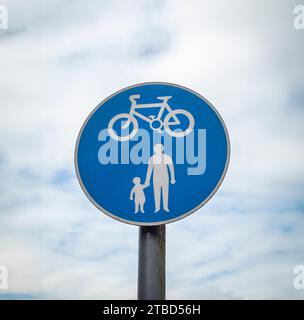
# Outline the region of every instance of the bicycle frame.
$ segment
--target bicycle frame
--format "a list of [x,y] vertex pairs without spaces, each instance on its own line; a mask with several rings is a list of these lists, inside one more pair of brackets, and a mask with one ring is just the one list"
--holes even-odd
[[[145,121],[151,124],[152,122],[156,120],[162,122],[161,118],[165,110],[167,110],[169,114],[170,112],[171,114],[172,110],[170,106],[168,105],[167,101],[159,102],[160,103],[142,104],[138,104],[134,101],[131,106],[129,114],[133,117],[135,115]],[[143,109],[145,108],[159,108],[159,111],[157,117],[150,118],[139,113],[136,109]],[[172,123],[170,120],[169,124],[173,124],[176,125],[180,124],[180,122],[177,117],[174,115],[171,117],[175,120]]]
[[[190,112],[182,109],[176,109],[172,110],[167,101],[172,97],[170,96],[160,96],[156,98],[162,101],[161,102],[144,104],[137,104],[136,99],[140,98],[140,94],[130,95],[129,100],[131,101],[131,105],[129,113],[127,115],[126,113],[118,114],[111,119],[109,123],[108,128],[109,132],[113,139],[120,141],[126,141],[132,138],[136,133],[138,129],[138,124],[137,117],[148,123],[149,123],[151,129],[162,133],[164,129],[169,135],[176,137],[182,137],[188,134],[193,129],[194,125],[194,121],[193,117]],[[116,134],[113,129],[113,125],[117,120],[121,120],[127,118],[127,121],[122,122],[121,128],[125,129],[129,127],[132,122],[133,126],[132,132],[128,135],[123,137]],[[179,132],[172,131],[171,125],[180,125],[181,123],[177,116],[178,114],[183,115],[189,120],[189,124],[187,129],[183,131]],[[158,108],[159,110],[157,116],[151,115],[146,116],[140,113],[140,109],[144,109],[145,107],[146,109],[153,108]],[[164,117],[164,111],[167,110],[167,114]],[[155,126],[155,121],[157,123]]]

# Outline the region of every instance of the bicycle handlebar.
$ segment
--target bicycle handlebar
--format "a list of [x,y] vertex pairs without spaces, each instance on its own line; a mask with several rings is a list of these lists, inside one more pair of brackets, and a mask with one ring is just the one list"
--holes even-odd
[[156,98],[159,100],[163,100],[161,101],[167,102],[170,98],[171,100],[172,96],[160,96]]

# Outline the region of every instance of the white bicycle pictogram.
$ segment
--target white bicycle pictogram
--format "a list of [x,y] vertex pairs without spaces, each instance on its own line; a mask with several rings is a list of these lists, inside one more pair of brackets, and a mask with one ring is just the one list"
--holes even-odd
[[[129,96],[131,104],[130,112],[118,114],[109,121],[108,128],[109,135],[114,139],[118,141],[127,141],[131,139],[135,136],[138,131],[138,122],[135,116],[136,116],[149,123],[151,129],[155,131],[162,132],[163,130],[170,135],[177,138],[185,136],[189,134],[193,130],[194,126],[194,119],[191,113],[183,109],[178,109],[172,110],[168,104],[168,100],[173,96],[163,96],[156,98],[162,101],[157,103],[143,104],[138,104],[135,100],[141,98],[139,94]],[[123,121],[121,120],[125,120],[125,123],[120,128],[125,129],[129,127],[132,122],[133,128],[131,132],[126,135],[118,135],[114,128],[116,122]],[[150,116],[146,116],[137,111],[138,109],[142,109],[145,108],[160,108],[157,116],[152,115]],[[184,130],[175,130],[177,126],[181,124],[178,118],[181,115],[185,116],[188,120],[188,127]],[[163,114],[166,109],[168,113],[162,121]],[[170,128],[170,126],[174,126],[174,129]]]

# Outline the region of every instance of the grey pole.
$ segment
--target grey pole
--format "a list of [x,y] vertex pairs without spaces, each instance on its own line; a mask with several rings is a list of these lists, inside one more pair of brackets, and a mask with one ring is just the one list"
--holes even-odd
[[158,226],[141,226],[139,230],[139,249],[138,272],[138,300],[165,300],[165,247],[166,229],[165,225],[160,225]]

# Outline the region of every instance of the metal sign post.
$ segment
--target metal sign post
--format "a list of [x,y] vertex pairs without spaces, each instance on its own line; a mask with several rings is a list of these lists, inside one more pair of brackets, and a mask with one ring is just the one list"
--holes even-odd
[[138,268],[138,300],[165,300],[165,257],[166,245],[165,247],[166,230],[165,225],[158,225],[160,226],[139,227],[139,245]]
[[230,143],[227,129],[223,120],[213,105],[202,96],[190,89],[175,84],[160,82],[147,82],[125,88],[113,94],[104,100],[89,114],[82,127],[78,136],[75,149],[75,166],[77,178],[88,199],[101,211],[110,217],[121,222],[139,226],[138,296],[142,300],[152,299],[159,300],[165,299],[165,224],[180,220],[195,212],[211,199],[221,185],[227,171],[230,155]]

